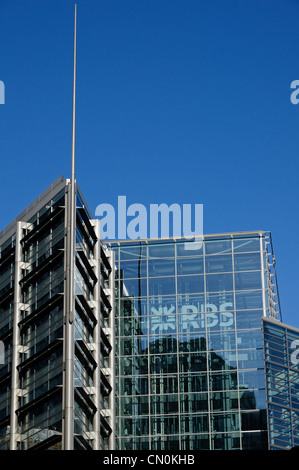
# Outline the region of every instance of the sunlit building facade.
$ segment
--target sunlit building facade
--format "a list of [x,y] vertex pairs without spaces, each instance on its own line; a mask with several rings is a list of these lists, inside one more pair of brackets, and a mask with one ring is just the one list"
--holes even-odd
[[264,348],[263,320],[269,319],[280,324],[280,313],[274,259],[270,234],[261,232],[207,236],[194,242],[177,239],[164,240],[122,241],[108,244],[115,253],[116,278],[116,444],[119,450],[198,450],[267,449],[269,437],[267,407],[270,392],[267,388]]
[[[111,265],[111,253],[100,243],[98,221],[92,219],[79,188],[75,190],[76,201],[74,225],[74,244],[73,273],[69,269],[71,253],[70,248],[70,181],[60,177],[35,201],[0,234],[0,338],[5,350],[4,363],[0,364],[0,449],[22,450],[33,449],[104,449],[114,446],[114,397],[112,393],[114,372],[114,356],[111,352],[114,341],[114,283]],[[72,299],[74,308],[70,309]]]

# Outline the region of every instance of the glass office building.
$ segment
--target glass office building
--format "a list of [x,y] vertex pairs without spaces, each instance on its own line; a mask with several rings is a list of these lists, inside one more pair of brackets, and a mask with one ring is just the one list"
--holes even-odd
[[299,329],[268,319],[263,319],[263,327],[265,354],[266,386],[266,390],[268,417],[269,449],[287,449],[299,446],[299,336]]
[[231,450],[288,449],[299,445],[299,329],[282,324],[271,238],[271,234],[263,231],[209,235],[193,240],[178,239],[101,241],[99,221],[92,218],[79,187],[75,191],[75,204],[71,204],[71,181],[60,177],[0,234],[0,449],[101,450]]
[[[112,392],[114,372],[114,356],[111,351],[114,340],[113,288],[114,284],[110,254],[100,242],[98,221],[93,221],[78,186],[75,192],[76,201],[74,225],[74,253],[70,249],[70,181],[60,178],[52,185],[0,234],[0,339],[5,348],[4,364],[0,364],[0,449],[103,449],[114,446],[114,396]],[[73,260],[73,273],[69,270]]]
[[194,242],[179,239],[120,241],[107,244],[115,253],[116,283],[116,444],[118,449],[180,450],[215,449],[268,449],[267,399],[270,392],[264,361],[263,319],[272,319],[279,324],[280,313],[275,271],[275,265],[270,234],[262,232],[207,236]]

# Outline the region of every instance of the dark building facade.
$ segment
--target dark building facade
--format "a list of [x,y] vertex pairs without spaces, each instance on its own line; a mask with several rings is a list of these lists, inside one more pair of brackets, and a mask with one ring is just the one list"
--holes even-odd
[[103,449],[113,446],[114,398],[112,393],[114,372],[114,363],[111,351],[114,342],[113,287],[113,271],[111,267],[111,256],[100,242],[98,221],[93,221],[78,187],[76,191],[75,244],[74,258],[73,293],[74,311],[69,310],[70,300],[69,245],[69,217],[70,181],[60,178],[0,234],[0,338],[5,347],[5,362],[0,367],[0,449]]

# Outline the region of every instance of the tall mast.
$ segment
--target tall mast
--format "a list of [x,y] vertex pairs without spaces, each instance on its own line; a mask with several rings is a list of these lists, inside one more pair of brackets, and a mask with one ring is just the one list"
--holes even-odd
[[67,219],[67,229],[65,261],[66,272],[65,293],[65,304],[64,343],[64,366],[63,409],[64,413],[63,426],[63,450],[74,450],[74,354],[74,334],[75,300],[75,278],[76,222],[76,208],[75,153],[75,114],[76,92],[76,33],[77,11],[77,5],[75,5],[74,34],[74,57],[73,80],[73,109],[72,132],[72,153],[71,178],[68,190],[67,197],[66,215]]

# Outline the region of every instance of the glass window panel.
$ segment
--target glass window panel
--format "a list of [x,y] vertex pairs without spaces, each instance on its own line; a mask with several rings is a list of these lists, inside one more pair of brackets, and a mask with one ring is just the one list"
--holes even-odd
[[120,362],[120,374],[123,375],[132,375],[137,374],[139,375],[148,373],[148,357],[146,356],[124,356],[126,357],[121,357]]
[[138,335],[147,334],[148,330],[148,317],[126,317],[124,318],[120,318],[120,335],[123,336],[133,336]]
[[215,273],[232,272],[233,268],[232,267],[232,256],[230,255],[218,255],[216,256],[206,256],[205,259],[205,272],[208,273]]
[[259,236],[254,236],[256,237],[244,238],[246,237],[234,238],[233,243],[234,249],[234,253],[260,251],[260,240]]
[[223,352],[211,352],[209,358],[210,366],[210,370],[214,371],[219,370],[231,370],[232,368],[236,368],[237,364],[236,356],[236,352],[234,351],[227,351]]
[[259,309],[263,308],[263,303],[262,290],[256,290],[258,291],[238,292],[235,293],[236,305],[236,309],[244,310],[245,309]]
[[149,336],[149,354],[155,354],[172,353],[176,354],[178,346],[177,345],[177,339],[176,335],[172,335],[174,336],[167,334],[169,335],[153,336]]
[[234,308],[234,296],[233,292],[223,292],[215,294],[211,293],[207,293],[206,296],[206,307],[207,311],[232,311]]
[[239,385],[240,389],[262,388],[265,388],[265,376],[264,369],[261,369],[257,370],[241,371],[238,373],[239,379]]
[[187,352],[206,351],[206,339],[205,334],[203,331],[202,333],[194,334],[189,334],[179,335],[178,338],[179,352]]
[[212,350],[216,351],[223,350],[232,350],[236,349],[236,340],[235,331],[225,331],[225,333],[217,332],[219,333],[208,333],[208,350]]
[[242,410],[249,409],[266,409],[266,395],[265,390],[240,390],[240,407]]
[[262,322],[263,310],[247,310],[243,311],[237,311],[236,314],[236,319],[237,329],[246,329],[255,328],[261,326]]
[[162,395],[172,393],[177,393],[178,391],[178,375],[154,375],[150,376],[150,386],[151,394],[156,395]]
[[148,262],[148,276],[151,277],[170,276],[174,276],[175,274],[175,260],[173,259],[149,259]]
[[120,450],[148,450],[149,448],[149,438],[147,437],[140,438],[134,437],[136,438],[127,438],[121,439],[119,440],[120,444]]
[[234,312],[230,312],[226,311],[228,312],[210,312],[206,313],[207,330],[211,331],[224,330],[229,330],[234,329],[235,325],[235,317]]
[[177,330],[176,315],[163,315],[153,316],[153,315],[149,317],[149,333],[150,335],[157,334],[175,334]]
[[203,244],[202,240],[198,240],[200,241],[177,241],[176,245],[177,251],[177,257],[194,257],[199,256],[203,254]]
[[119,277],[123,279],[146,277],[147,275],[146,260],[141,260],[139,261],[126,261],[120,262],[119,271]]
[[207,363],[206,354],[204,353],[192,353],[188,354],[180,354],[179,357],[179,372],[192,372],[203,371],[207,370]]
[[201,393],[193,394],[195,393],[191,393],[189,394],[181,394],[180,397],[180,412],[183,413],[192,413],[199,412],[208,411],[208,394],[206,393]]
[[178,294],[195,293],[199,293],[204,292],[204,276],[203,276],[197,275],[199,276],[178,276],[177,279],[177,288]]
[[216,240],[210,240],[206,239],[205,242],[205,253],[208,254],[212,254],[231,253],[232,251],[232,244],[231,239],[224,239],[220,240],[214,239]]
[[242,449],[245,450],[267,450],[268,446],[267,432],[265,431],[261,431],[259,432],[246,432],[242,433]]
[[129,279],[131,280],[119,281],[119,287],[120,297],[143,297],[147,295],[147,280],[145,279]]
[[239,433],[235,433],[223,434],[217,433],[219,434],[212,434],[211,437],[211,450],[238,450],[241,448],[240,445],[240,437]]
[[198,332],[205,331],[205,314],[203,313],[194,313],[190,314],[178,315],[178,332],[180,333],[191,332]]
[[121,436],[137,436],[148,435],[149,431],[149,418],[140,418],[136,417],[130,418],[132,417],[127,417],[120,420],[121,424],[120,430],[121,434]]
[[174,434],[178,434],[179,432],[179,420],[178,416],[155,416],[151,418],[151,433],[152,435],[167,434],[167,435]]
[[238,290],[242,290],[261,289],[262,287],[262,282],[261,273],[262,272],[259,271],[255,272],[244,272],[236,273],[235,276],[235,289]]
[[192,373],[194,374],[189,373],[187,374],[179,374],[180,390],[180,392],[189,393],[199,392],[203,392],[208,391],[207,374],[208,373]]
[[177,373],[177,359],[176,355],[173,354],[169,355],[165,354],[163,355],[154,355],[150,356],[150,373],[153,374],[166,374]]
[[176,313],[176,297],[174,296],[160,296],[158,297],[150,297],[149,300],[149,314],[154,315],[169,314]]
[[165,414],[163,415],[170,414],[174,414],[178,413],[179,407],[178,399],[178,395],[174,394],[166,395],[165,393],[164,395],[156,396],[152,396],[151,399],[151,414],[153,415],[157,414],[158,415]]
[[244,254],[238,254],[234,256],[234,270],[237,271],[246,271],[257,270],[261,270],[261,260],[260,253],[248,253]]
[[234,409],[238,409],[238,392],[236,391],[223,391],[221,392],[212,392],[210,395],[210,410],[211,412],[216,411],[230,411]]
[[209,450],[209,435],[207,434],[198,434],[194,435],[182,435],[181,438],[181,445],[182,450]]
[[136,298],[132,297],[133,298],[126,298],[120,299],[120,307],[119,316],[124,316],[128,317],[135,316],[135,317],[140,316],[146,316],[147,314],[147,299]]
[[205,273],[204,272],[203,257],[195,257],[193,258],[185,258],[177,259],[177,274],[180,275],[201,274]]
[[120,260],[130,260],[142,258],[146,258],[146,246],[141,244],[137,244],[131,245],[120,244]]
[[211,425],[211,431],[214,432],[229,432],[238,431],[239,429],[239,414],[237,413],[213,413],[210,415]]
[[164,278],[150,278],[148,279],[149,287],[149,296],[168,295],[175,294],[175,277],[166,277]]
[[206,275],[206,291],[209,292],[233,291],[233,275],[231,274],[209,274],[211,275]]
[[178,313],[193,313],[204,312],[205,310],[205,299],[204,294],[193,294],[189,295],[178,295],[177,301],[178,303]]
[[175,244],[173,243],[162,243],[156,244],[152,243],[148,245],[148,258],[170,258],[175,256]]
[[214,391],[237,390],[238,386],[238,381],[237,372],[236,372],[224,371],[226,372],[222,372],[210,373],[209,377],[210,383],[210,388],[213,392]]
[[[203,413],[204,414],[192,414],[182,415],[180,416],[181,424],[181,433],[184,434],[189,433],[193,433],[197,434],[199,433],[208,432],[209,430],[209,422],[207,414]],[[197,436],[191,436],[194,437],[199,437]],[[181,436],[184,437],[186,436]]]
[[262,349],[260,350],[244,350],[238,351],[238,361],[239,369],[261,368],[263,367],[264,363],[264,354]]
[[264,347],[263,346],[263,337],[261,329],[253,329],[249,330],[237,331],[237,345],[239,349],[260,348]]
[[143,395],[148,394],[148,377],[146,376],[134,376],[132,377],[121,377],[119,380],[119,387],[120,385],[119,395],[125,395],[123,396],[130,395]]
[[120,401],[120,415],[123,416],[129,416],[148,415],[149,413],[149,397],[147,396],[132,397],[128,396],[129,397],[123,397],[119,399]]

